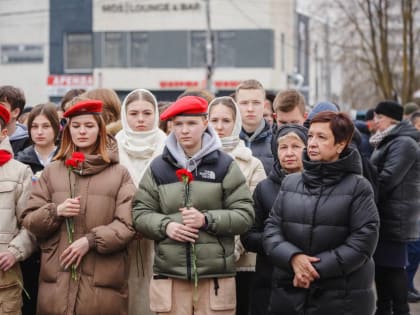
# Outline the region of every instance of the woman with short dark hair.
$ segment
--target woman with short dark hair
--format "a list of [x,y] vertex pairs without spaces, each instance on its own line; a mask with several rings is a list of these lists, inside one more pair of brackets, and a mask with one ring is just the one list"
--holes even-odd
[[269,306],[269,314],[304,314],[311,315],[340,314],[345,310],[346,314],[363,315],[371,315],[374,310],[373,273],[374,266],[372,257],[378,238],[379,221],[371,185],[362,175],[360,156],[349,146],[354,130],[354,125],[346,114],[326,111],[317,114],[310,123],[307,147],[303,154],[303,172],[291,174],[284,178],[281,188],[265,226],[263,244],[266,253],[274,265],[273,284]]

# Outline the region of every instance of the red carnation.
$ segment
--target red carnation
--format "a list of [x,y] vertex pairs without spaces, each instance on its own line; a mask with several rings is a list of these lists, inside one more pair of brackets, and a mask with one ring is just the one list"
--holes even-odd
[[68,159],[65,161],[65,165],[68,167],[72,167],[73,168],[77,167],[77,161],[73,159]]
[[83,163],[81,162],[85,161],[85,155],[81,152],[73,152],[70,158],[65,161],[65,165],[70,168],[77,168],[79,163]]
[[84,161],[85,161],[85,155],[81,152],[73,152],[71,158],[72,159],[78,163],[80,163]]
[[193,176],[191,172],[190,172],[186,169],[180,169],[176,171],[176,176],[178,177],[179,181],[186,182],[187,184],[193,181]]

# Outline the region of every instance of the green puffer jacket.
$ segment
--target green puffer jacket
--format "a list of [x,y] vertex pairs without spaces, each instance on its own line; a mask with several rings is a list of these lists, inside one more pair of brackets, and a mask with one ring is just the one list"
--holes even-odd
[[[199,231],[199,237],[195,243],[197,272],[199,278],[227,277],[235,275],[234,258],[234,236],[245,232],[253,225],[254,215],[251,194],[246,184],[245,179],[236,163],[225,153],[217,150],[206,155],[193,173],[194,179],[190,184],[190,195],[191,205],[205,213],[208,219],[208,229]],[[147,237],[155,240],[155,250],[154,273],[168,277],[191,280],[193,275],[192,268],[191,245],[173,240],[166,236],[166,225],[172,221],[182,223],[182,218],[179,208],[183,208],[184,196],[184,185],[176,176],[177,167],[175,161],[166,148],[164,153],[153,161],[141,181],[133,202],[133,216],[135,228]]]

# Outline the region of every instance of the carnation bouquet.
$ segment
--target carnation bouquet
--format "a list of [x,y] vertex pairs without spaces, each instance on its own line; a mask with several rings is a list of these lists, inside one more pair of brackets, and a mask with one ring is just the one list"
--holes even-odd
[[[73,170],[78,169],[85,159],[84,153],[80,152],[73,152],[70,158],[65,161],[65,164],[68,170],[68,175],[70,190],[70,198],[75,198],[75,180],[72,184],[72,178],[71,174]],[[66,224],[68,240],[69,244],[73,243],[74,239],[74,221],[72,217],[66,217]],[[71,266],[71,277],[73,280],[77,280],[77,273],[76,268],[73,263]],[[81,175],[82,171],[80,168],[79,172]]]
[[[176,175],[180,181],[184,184],[185,191],[184,196],[184,201],[183,206],[187,208],[191,207],[190,206],[190,182],[193,181],[193,176],[191,172],[190,172],[186,169],[180,169],[176,171]],[[197,298],[198,276],[197,268],[197,264],[196,249],[194,243],[190,243],[190,244],[192,251],[192,262],[194,277],[194,286],[195,290],[194,295],[194,302],[196,302]]]

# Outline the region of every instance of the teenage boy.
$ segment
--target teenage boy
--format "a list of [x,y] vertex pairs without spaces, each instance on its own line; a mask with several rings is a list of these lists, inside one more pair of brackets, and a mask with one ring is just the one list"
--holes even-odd
[[236,87],[235,96],[241,114],[242,122],[242,129],[239,137],[245,142],[246,146],[250,148],[254,156],[262,161],[266,174],[269,174],[272,168],[274,160],[271,149],[271,144],[272,134],[270,125],[265,120],[263,117],[264,113],[265,93],[264,87],[262,85],[259,81],[251,79],[242,82]]
[[35,241],[28,231],[23,228],[20,223],[20,217],[30,193],[32,173],[29,167],[13,159],[13,152],[8,138],[6,125],[10,120],[10,112],[4,107],[0,105],[0,215],[0,309],[11,314],[21,314],[22,298],[22,276],[20,266],[18,262],[24,260],[32,253],[35,248]]
[[275,113],[277,125],[279,126],[288,124],[292,124],[303,125],[307,117],[306,107],[305,102],[303,95],[294,89],[287,89],[289,90],[282,91],[277,94],[274,100],[273,105]]
[[[141,181],[133,202],[133,222],[136,230],[146,237],[155,240],[154,275],[150,284],[150,309],[158,314],[173,315],[177,314],[188,315],[196,314],[211,315],[234,315],[236,307],[234,237],[247,231],[253,223],[254,216],[251,195],[244,178],[238,166],[229,155],[221,151],[221,142],[212,127],[208,126],[207,113],[207,100],[196,96],[186,96],[179,99],[161,114],[161,120],[173,119],[173,130],[168,137],[163,153],[152,161]],[[192,174],[193,180],[187,186],[177,176],[178,170],[186,170]]]
[[7,127],[9,138],[10,143],[12,147],[14,155],[17,156],[17,153],[21,151],[27,147],[31,144],[26,126],[17,122],[18,118],[22,113],[26,102],[24,94],[22,90],[18,88],[11,86],[0,86],[0,106],[4,106],[10,113],[10,121]]

